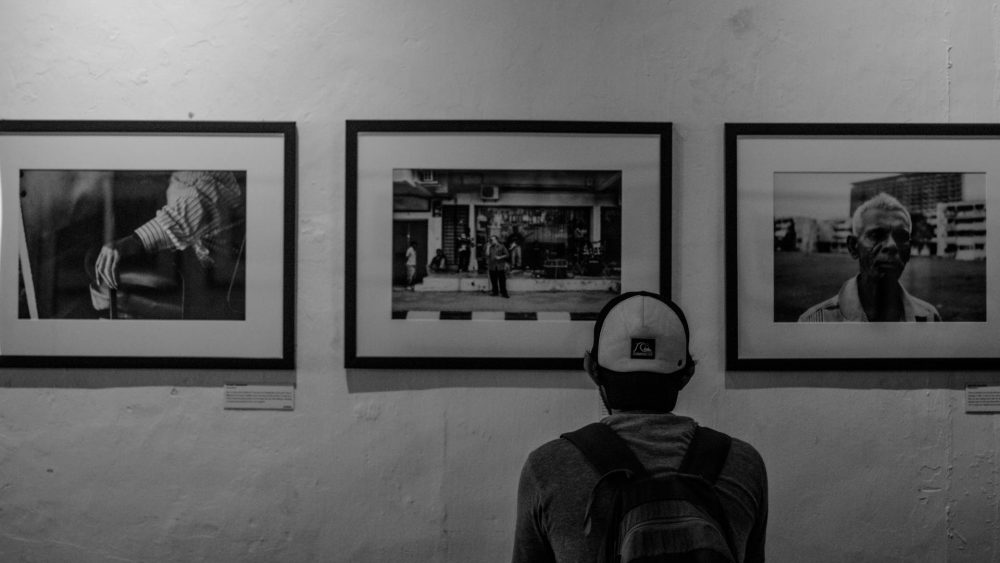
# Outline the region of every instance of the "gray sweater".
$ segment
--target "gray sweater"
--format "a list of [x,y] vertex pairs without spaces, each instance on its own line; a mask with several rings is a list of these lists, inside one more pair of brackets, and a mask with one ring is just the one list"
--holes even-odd
[[[607,512],[609,499],[598,498],[594,508],[593,532],[590,536],[584,535],[584,515],[587,502],[599,476],[576,447],[564,439],[555,439],[532,451],[523,467],[518,488],[518,501],[513,563],[556,562],[577,563],[594,561],[599,553],[601,534],[607,524],[598,516]],[[730,454],[715,486],[732,528],[740,562],[763,562],[767,513],[767,481],[764,461],[750,444],[734,438]],[[671,414],[617,413],[602,420],[624,438],[648,471],[655,475],[679,466],[697,424],[692,419]]]

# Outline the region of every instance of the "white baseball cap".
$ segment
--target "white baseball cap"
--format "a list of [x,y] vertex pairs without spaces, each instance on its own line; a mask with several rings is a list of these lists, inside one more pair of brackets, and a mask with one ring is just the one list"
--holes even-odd
[[639,373],[686,376],[690,374],[694,364],[688,350],[689,330],[683,313],[677,305],[662,296],[648,292],[627,292],[609,301],[598,315],[595,327],[593,347],[590,356],[605,373]]

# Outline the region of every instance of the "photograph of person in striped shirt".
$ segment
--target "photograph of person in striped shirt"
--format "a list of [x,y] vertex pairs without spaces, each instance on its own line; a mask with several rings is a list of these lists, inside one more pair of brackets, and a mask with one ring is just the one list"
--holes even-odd
[[187,271],[199,272],[185,276],[184,296],[187,301],[185,318],[230,318],[233,310],[242,310],[242,303],[228,307],[229,313],[213,313],[216,297],[205,295],[207,286],[230,283],[225,299],[232,305],[232,284],[238,277],[233,264],[239,264],[245,251],[243,244],[245,205],[244,192],[233,171],[178,171],[172,173],[166,191],[166,204],[151,218],[127,235],[102,245],[94,265],[95,286],[91,292],[95,308],[101,309],[105,303],[109,289],[118,290],[121,284],[120,267],[131,257],[154,254],[165,251],[191,251],[199,268],[189,265]]

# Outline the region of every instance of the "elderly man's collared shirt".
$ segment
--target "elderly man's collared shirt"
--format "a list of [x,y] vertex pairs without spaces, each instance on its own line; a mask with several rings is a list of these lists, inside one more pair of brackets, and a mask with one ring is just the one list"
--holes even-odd
[[[843,284],[837,295],[810,308],[798,318],[798,322],[869,322],[860,300],[856,277],[852,277]],[[905,322],[940,322],[941,318],[935,307],[927,302],[912,296],[902,288]]]

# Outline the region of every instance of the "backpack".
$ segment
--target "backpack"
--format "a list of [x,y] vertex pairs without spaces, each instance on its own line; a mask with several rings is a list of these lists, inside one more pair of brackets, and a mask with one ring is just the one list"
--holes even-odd
[[601,476],[591,495],[585,518],[585,531],[589,536],[592,520],[590,514],[601,488],[609,487],[613,497],[611,512],[605,516],[606,526],[598,562],[618,563],[689,562],[733,563],[737,561],[737,552],[730,526],[714,486],[729,453],[731,438],[727,435],[699,425],[679,469],[654,478],[646,470],[624,440],[605,424],[597,422],[561,436],[577,447]]

